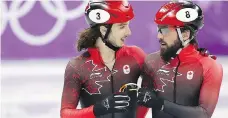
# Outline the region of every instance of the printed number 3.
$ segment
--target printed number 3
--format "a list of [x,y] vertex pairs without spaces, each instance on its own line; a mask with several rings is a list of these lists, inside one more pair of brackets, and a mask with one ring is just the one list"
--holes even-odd
[[190,14],[189,11],[184,12],[186,13],[186,18],[190,18]]
[[99,20],[100,20],[100,13],[98,12],[95,14],[97,15],[96,19]]

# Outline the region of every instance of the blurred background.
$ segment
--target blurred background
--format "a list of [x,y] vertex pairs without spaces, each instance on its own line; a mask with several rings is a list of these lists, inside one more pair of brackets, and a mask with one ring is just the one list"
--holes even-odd
[[[87,1],[47,1],[0,1],[1,15],[1,27],[0,31],[1,35],[1,118],[59,118],[60,105],[63,82],[64,71],[67,63],[70,58],[81,54],[75,50],[75,44],[78,33],[88,27],[85,21],[83,14]],[[226,12],[228,11],[228,1],[196,1],[203,10],[205,14],[205,25],[202,30],[198,32],[198,39],[200,46],[208,49],[213,54],[218,56],[218,62],[222,64],[224,71],[224,75],[218,103],[212,118],[223,118],[228,117],[228,91],[228,42],[228,16]],[[153,21],[156,11],[166,2],[162,1],[130,1],[134,9],[135,17],[131,22],[130,26],[132,33],[125,44],[132,45],[137,45],[143,48],[145,52],[149,53],[157,51],[159,47],[157,36],[156,26]],[[146,118],[151,118],[149,113]]]

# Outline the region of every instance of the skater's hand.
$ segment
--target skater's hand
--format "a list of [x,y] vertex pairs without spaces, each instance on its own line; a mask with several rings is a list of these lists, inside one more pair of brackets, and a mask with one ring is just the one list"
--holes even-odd
[[153,89],[145,88],[140,88],[138,91],[138,101],[137,101],[139,105],[140,105],[150,108],[161,110],[163,103],[164,105],[164,100],[161,99],[157,97],[155,91],[151,90]]
[[126,112],[128,107],[130,104],[130,102],[128,102],[132,99],[125,93],[116,93],[118,94],[114,94],[106,98],[100,102],[97,102],[94,106],[94,111],[93,109],[95,116],[99,116],[104,115],[109,113],[122,112]]

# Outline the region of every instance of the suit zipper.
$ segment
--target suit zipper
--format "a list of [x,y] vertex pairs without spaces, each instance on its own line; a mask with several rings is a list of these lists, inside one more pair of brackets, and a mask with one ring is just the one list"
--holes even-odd
[[174,103],[176,103],[176,87],[177,85],[176,80],[178,71],[180,64],[180,60],[178,54],[177,56],[178,60],[178,64],[175,70],[174,84],[174,88],[173,95]]
[[[108,69],[111,73],[111,87],[112,95],[114,93],[114,89],[113,80],[113,73],[112,75],[113,71],[113,70],[115,66],[116,60],[115,61],[113,65],[112,70],[111,70],[103,63],[106,68],[108,68]],[[112,118],[114,118],[114,113],[112,113]],[[115,59],[116,57],[116,52],[115,54]]]
[[[112,74],[115,66],[116,60],[116,51],[115,54],[115,61],[112,68],[111,73],[111,80],[112,92],[113,95],[114,91],[114,87],[113,82],[114,84],[113,80],[114,82],[113,78],[113,74]],[[112,113],[112,118],[114,118],[114,113]]]

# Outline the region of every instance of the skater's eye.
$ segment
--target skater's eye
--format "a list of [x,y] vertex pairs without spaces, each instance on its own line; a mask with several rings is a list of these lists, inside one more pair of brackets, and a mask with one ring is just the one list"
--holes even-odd
[[125,25],[124,25],[120,27],[120,29],[124,29],[125,27]]
[[120,25],[119,23],[119,28],[122,29],[123,29],[129,24],[125,23],[121,23]]
[[163,35],[167,35],[170,31],[169,27],[157,27],[157,31]]
[[169,28],[161,28],[161,31],[163,35],[167,35],[170,31]]

